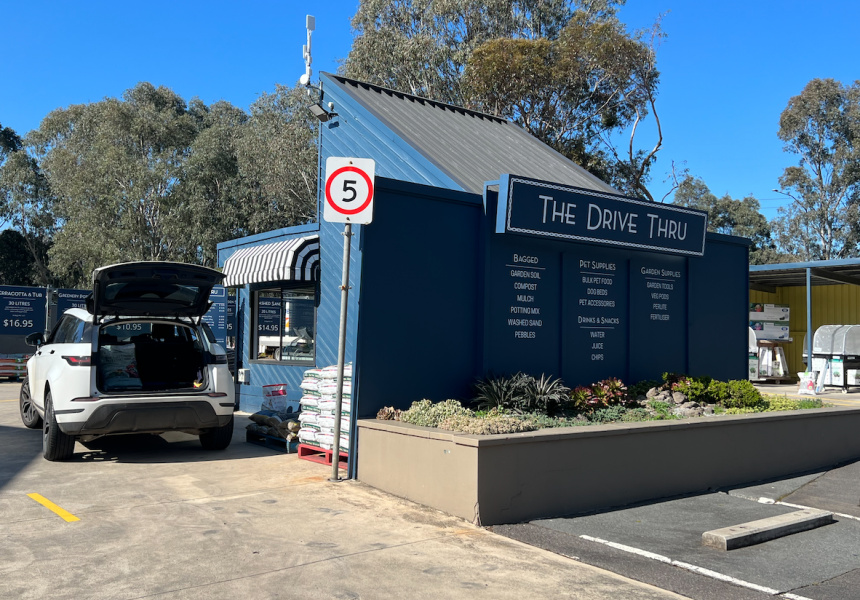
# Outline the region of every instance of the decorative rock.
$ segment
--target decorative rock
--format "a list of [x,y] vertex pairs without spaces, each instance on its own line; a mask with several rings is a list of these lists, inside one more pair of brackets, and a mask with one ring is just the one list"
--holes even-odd
[[672,392],[672,398],[676,405],[677,404],[681,404],[686,403],[687,399],[686,395],[681,392]]
[[646,394],[646,398],[652,398],[658,395],[658,391],[656,387],[652,387],[654,388],[649,389],[647,393]]
[[684,418],[695,417],[699,417],[703,415],[705,410],[700,407],[692,408],[682,408],[681,407],[673,409],[673,414]]
[[711,404],[703,408],[703,410],[705,415],[713,415],[714,413],[714,408]]

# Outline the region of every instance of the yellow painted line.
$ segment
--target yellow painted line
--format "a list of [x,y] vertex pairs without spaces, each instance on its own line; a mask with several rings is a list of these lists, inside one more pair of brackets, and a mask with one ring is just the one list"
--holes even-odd
[[68,522],[80,521],[80,519],[37,493],[31,493],[27,496],[44,506]]
[[16,399],[6,399],[0,400],[0,402],[15,402],[19,400],[20,399],[14,398]]

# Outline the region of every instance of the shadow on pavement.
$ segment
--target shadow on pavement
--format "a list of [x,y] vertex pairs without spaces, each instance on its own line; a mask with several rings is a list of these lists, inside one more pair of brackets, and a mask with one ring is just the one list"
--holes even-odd
[[[109,461],[123,463],[177,463],[234,460],[266,456],[280,453],[263,447],[245,442],[244,437],[244,429],[237,428],[230,446],[224,450],[218,451],[204,450],[196,436],[174,432],[159,435],[149,434],[134,434],[107,436],[85,443],[77,443],[75,455],[69,460],[75,462],[100,462]],[[81,445],[86,449],[81,452]]]
[[15,476],[35,459],[41,460],[42,444],[41,430],[30,430],[23,427],[12,427],[0,425],[0,454],[2,458],[0,462],[0,491],[4,488]]

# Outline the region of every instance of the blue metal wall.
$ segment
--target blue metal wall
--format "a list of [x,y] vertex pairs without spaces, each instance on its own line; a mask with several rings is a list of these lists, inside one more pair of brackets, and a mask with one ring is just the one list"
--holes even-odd
[[367,158],[376,160],[376,176],[456,190],[463,189],[411,146],[381,123],[372,113],[341,92],[334,84],[327,85],[324,74],[321,78],[324,91],[322,103],[332,102],[339,117],[321,125],[320,150],[320,166],[324,169],[325,161],[329,156]]
[[[689,356],[689,373],[697,375],[707,374],[722,380],[747,378],[749,309],[748,303],[741,304],[738,299],[739,294],[749,295],[748,257],[749,243],[746,239],[710,233],[707,237],[708,250],[702,258],[690,258],[688,330],[690,343]],[[737,334],[738,330],[743,331],[743,337]],[[747,265],[742,271],[742,265]]]

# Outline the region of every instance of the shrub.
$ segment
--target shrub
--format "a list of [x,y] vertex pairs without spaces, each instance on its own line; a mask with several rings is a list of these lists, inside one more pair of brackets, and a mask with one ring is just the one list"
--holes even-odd
[[645,396],[650,389],[662,386],[661,382],[654,380],[644,380],[630,386],[629,385],[628,392],[629,396],[634,400],[640,396]]
[[518,398],[523,396],[528,376],[520,372],[510,377],[491,375],[475,383],[475,400],[479,410],[488,410],[499,407],[510,408],[519,402]]
[[638,408],[628,408],[622,416],[621,421],[628,422],[636,422],[647,421],[652,418],[646,408],[636,407]]
[[565,386],[561,380],[542,374],[539,378],[529,377],[526,382],[524,393],[525,405],[519,410],[528,411],[537,411],[551,416],[560,407],[568,401],[570,389]]
[[701,377],[688,377],[680,380],[672,386],[673,391],[678,391],[685,394],[689,401],[712,404],[717,402],[714,398],[710,387],[713,382],[712,378],[707,376]]
[[534,424],[537,429],[580,426],[592,424],[584,417],[574,418],[561,416],[551,417],[546,415],[534,414],[528,417],[529,421]]
[[708,393],[713,403],[725,405],[726,401],[730,400],[731,396],[728,382],[724,382],[715,380],[710,383],[708,389]]
[[805,399],[792,399],[782,396],[770,396],[763,398],[763,403],[767,406],[766,410],[771,411],[799,410],[804,409],[820,408],[824,406],[823,402],[819,399],[815,398]]
[[594,410],[587,418],[593,423],[609,423],[619,421],[621,421],[627,411],[626,407],[619,405],[615,405]]
[[763,404],[763,400],[761,394],[749,380],[733,380],[726,383],[729,398],[722,399],[722,404],[727,408],[754,408]]
[[656,420],[665,420],[678,418],[672,412],[673,405],[667,402],[654,400],[647,403],[655,413],[653,418]]
[[450,399],[434,404],[429,400],[426,399],[413,403],[409,409],[401,413],[400,420],[404,422],[427,427],[438,427],[441,422],[448,417],[459,416],[470,416],[475,414],[470,410],[463,407],[459,401]]
[[543,374],[538,378],[520,372],[510,377],[489,377],[475,384],[477,406],[481,411],[496,408],[502,408],[519,413],[532,412],[536,411],[545,414],[551,414],[568,401],[569,389],[559,380]]
[[626,406],[633,400],[622,381],[616,378],[610,378],[594,383],[590,386],[579,386],[570,392],[569,407],[578,412],[587,412],[614,406]]
[[449,430],[479,435],[504,434],[532,431],[538,428],[530,419],[524,419],[509,415],[497,413],[491,413],[484,416],[454,415],[446,418],[439,424],[439,428]]

